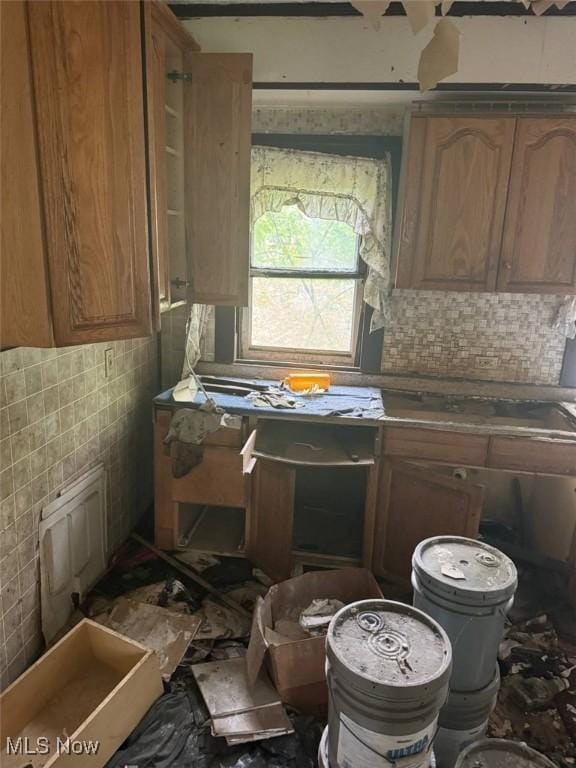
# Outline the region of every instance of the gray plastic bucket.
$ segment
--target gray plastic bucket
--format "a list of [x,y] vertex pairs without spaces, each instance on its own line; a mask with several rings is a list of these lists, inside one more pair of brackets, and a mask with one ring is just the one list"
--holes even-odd
[[496,664],[491,681],[486,687],[478,691],[468,692],[450,691],[446,702],[440,711],[439,720],[439,726],[454,730],[466,730],[473,729],[488,719],[495,706],[500,686],[500,674],[498,665]]
[[483,737],[485,733],[489,716],[495,706],[500,685],[500,674],[497,664],[492,681],[485,688],[475,692],[450,692],[446,703],[440,712],[439,721],[439,727],[434,744],[435,751],[439,768],[452,768],[459,754],[466,746]]
[[455,730],[439,727],[435,741],[434,748],[437,760],[438,768],[454,768],[457,759],[459,755],[467,746],[484,737],[488,723],[488,718],[484,722],[474,728],[466,730]]
[[540,753],[530,748],[524,743],[500,739],[484,739],[475,742],[462,751],[456,762],[455,768],[556,768],[553,762]]
[[453,671],[450,686],[453,691],[477,691],[486,687],[491,681],[504,628],[506,614],[512,606],[517,583],[517,572],[512,560],[495,548],[477,541],[461,537],[443,536],[425,540],[416,547],[413,556],[412,584],[414,589],[414,606],[431,616],[445,629],[452,643],[453,657]]
[[451,647],[446,633],[434,620],[414,607],[386,600],[367,600],[353,603],[341,609],[333,618],[328,631],[326,643],[326,672],[329,696],[328,739],[328,761],[330,768],[389,768],[392,764],[405,768],[426,768],[430,765],[432,744],[437,730],[438,713],[446,699],[451,671]]

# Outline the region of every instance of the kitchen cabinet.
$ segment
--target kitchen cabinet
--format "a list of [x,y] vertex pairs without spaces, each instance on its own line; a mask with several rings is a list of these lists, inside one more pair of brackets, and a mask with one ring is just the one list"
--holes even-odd
[[50,317],[50,302],[47,265],[43,248],[42,209],[38,179],[38,160],[35,143],[31,69],[28,55],[29,43],[26,8],[23,1],[0,3],[0,39],[2,108],[0,112],[0,190],[2,215],[0,273],[0,347],[20,345],[29,346],[51,346],[53,339]]
[[144,145],[139,6],[129,3],[2,2],[2,90],[6,109],[2,109],[2,299],[0,339],[1,347],[66,345],[147,335],[151,330]]
[[210,304],[247,305],[248,294],[249,250],[249,204],[251,125],[252,54],[200,53],[197,45],[166,7],[158,3],[146,3],[147,82],[153,245],[161,310],[180,300]]
[[[13,28],[22,43],[1,75],[9,90],[19,88],[24,102],[9,109],[7,133],[3,132],[2,162],[5,186],[9,185],[3,211],[8,230],[3,235],[3,263],[7,274],[14,272],[7,303],[3,300],[1,346],[28,344],[38,346],[78,344],[148,335],[151,327],[143,109],[140,10],[136,3],[31,2],[3,5],[3,38],[11,40]],[[20,157],[25,158],[27,174],[17,163]],[[16,196],[11,195],[11,179],[15,179]],[[31,206],[20,207],[27,196]],[[16,315],[31,312],[25,319]],[[19,84],[9,85],[14,76]]]
[[443,117],[416,117],[412,118],[407,158],[407,174],[405,182],[405,207],[401,228],[397,287],[424,289],[481,291],[495,291],[514,134],[514,121],[506,118],[457,116]]
[[201,446],[184,446],[176,442],[168,447],[165,442],[174,411],[182,407],[166,392],[156,398],[154,422],[155,522],[155,544],[162,549],[197,548],[200,540],[204,551],[238,556],[245,553],[252,562],[276,579],[287,578],[296,562],[314,563],[371,564],[377,488],[380,433],[378,421],[359,422],[358,418],[283,415],[260,418],[239,395],[237,408],[227,404],[239,419],[238,428],[222,427],[206,437]]
[[518,118],[504,230],[501,266],[498,279],[498,290],[511,292],[564,293],[576,293],[576,117],[537,118]]
[[62,346],[146,336],[159,328],[159,310],[184,300],[235,305],[247,303],[248,270],[252,63],[250,54],[204,54],[163,3],[37,0],[0,3],[3,108],[1,117],[2,235],[0,346]]
[[409,587],[412,554],[417,544],[424,539],[434,536],[447,534],[475,538],[478,534],[483,498],[483,488],[478,485],[437,473],[430,469],[386,458],[381,464],[381,478],[377,504],[373,565],[372,569],[376,575]]
[[465,291],[508,291],[569,294],[576,292],[576,115],[541,117],[455,114],[412,116],[407,148],[405,152],[404,199],[396,246],[397,268],[396,286],[400,288]]

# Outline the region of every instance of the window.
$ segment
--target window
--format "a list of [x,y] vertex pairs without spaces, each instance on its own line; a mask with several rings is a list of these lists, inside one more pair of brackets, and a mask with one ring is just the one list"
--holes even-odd
[[351,364],[355,358],[362,299],[362,273],[358,250],[359,238],[349,224],[339,221],[308,217],[295,205],[286,205],[280,211],[266,212],[254,223],[252,232],[250,306],[243,316],[243,356],[256,358],[311,359]]
[[[215,361],[219,363],[250,362],[316,367],[323,365],[358,369],[375,374],[381,370],[383,328],[370,331],[374,304],[367,303],[365,287],[374,296],[373,230],[361,238],[355,232],[363,230],[352,210],[363,216],[369,211],[381,221],[393,219],[401,152],[401,137],[372,136],[253,134],[253,143],[257,159],[253,161],[253,214],[249,308],[217,306],[215,314]],[[270,161],[257,151],[264,148],[317,154],[318,170],[309,168],[310,174],[302,179],[303,158],[296,158],[296,164]],[[384,180],[385,195],[374,196],[368,190]],[[331,160],[336,155],[349,161],[338,170]],[[377,211],[371,203],[371,199],[380,201]],[[372,162],[384,159],[387,168]],[[392,205],[389,219],[384,207]],[[314,200],[306,197],[306,192],[314,192]]]

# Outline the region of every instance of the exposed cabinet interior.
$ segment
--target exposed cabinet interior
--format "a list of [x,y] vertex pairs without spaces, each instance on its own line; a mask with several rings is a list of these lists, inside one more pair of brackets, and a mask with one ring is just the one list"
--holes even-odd
[[150,174],[151,225],[153,250],[160,312],[186,298],[188,279],[186,252],[184,172],[184,123],[183,106],[185,81],[180,77],[184,70],[184,57],[187,49],[196,50],[198,46],[166,7],[162,3],[150,2],[145,5],[148,117],[148,135]]
[[160,311],[184,300],[198,303],[240,305],[247,303],[249,251],[249,204],[251,121],[252,59],[250,54],[200,53],[197,45],[167,8],[159,3],[146,3],[148,104],[153,249],[156,268]]
[[404,197],[397,241],[397,288],[457,291],[505,291],[570,294],[576,292],[576,262],[574,246],[576,239],[576,115],[542,117],[460,114],[456,115],[414,115],[411,119],[405,158]]

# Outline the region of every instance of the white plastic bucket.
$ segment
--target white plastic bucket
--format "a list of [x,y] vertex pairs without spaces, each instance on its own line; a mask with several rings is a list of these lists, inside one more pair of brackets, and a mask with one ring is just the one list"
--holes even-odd
[[366,600],[343,607],[334,617],[328,630],[326,667],[329,698],[328,740],[328,761],[330,768],[390,768],[391,764],[404,768],[429,768],[432,746],[437,729],[438,713],[447,696],[451,667],[451,647],[446,633],[433,619],[411,606],[384,600]]
[[512,605],[517,582],[517,573],[513,562],[500,551],[481,542],[461,537],[443,536],[425,540],[418,545],[413,554],[412,582],[414,589],[413,605],[434,618],[444,629],[452,642],[453,668],[450,688],[454,691],[478,691],[488,686],[494,674],[499,644],[503,634],[506,615]]

